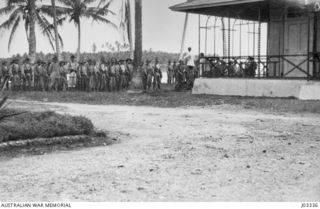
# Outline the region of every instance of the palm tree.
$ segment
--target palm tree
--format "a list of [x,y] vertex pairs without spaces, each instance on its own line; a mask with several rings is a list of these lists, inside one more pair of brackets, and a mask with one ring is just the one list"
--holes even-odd
[[25,26],[25,30],[29,46],[29,54],[31,62],[35,62],[36,56],[36,40],[35,25],[39,26],[42,32],[48,39],[53,49],[54,49],[53,40],[54,38],[52,32],[48,27],[51,23],[47,20],[46,16],[53,14],[45,8],[36,4],[36,0],[7,0],[6,6],[0,9],[0,15],[5,15],[10,14],[8,19],[0,25],[0,31],[5,30],[10,30],[10,35],[8,43],[8,51],[10,51],[10,48],[18,27],[22,24]]
[[142,0],[135,0],[135,49],[134,53],[135,67],[137,68],[140,64],[142,60]]
[[51,0],[51,3],[53,11],[53,20],[54,24],[53,27],[54,25],[55,40],[56,52],[58,60],[59,62],[60,60],[60,52],[59,37],[57,25],[58,25],[57,20],[56,7],[55,0]]
[[139,89],[141,90],[143,88],[142,83],[142,72],[138,72],[139,66],[141,64],[142,60],[142,0],[135,0],[135,41],[134,60],[134,74],[132,79],[131,88],[132,89]]
[[97,0],[58,0],[63,6],[60,7],[56,6],[57,14],[58,17],[66,16],[70,17],[69,21],[74,23],[76,25],[78,32],[78,42],[77,57],[77,61],[80,61],[81,41],[81,19],[84,18],[88,18],[93,20],[94,21],[101,22],[109,25],[116,28],[116,25],[108,19],[107,20],[106,15],[109,13],[114,13],[108,9],[112,1],[110,1],[105,5],[101,7],[100,7],[104,2],[104,0],[103,1],[99,3],[98,7],[89,7],[89,3],[90,4],[96,1]]

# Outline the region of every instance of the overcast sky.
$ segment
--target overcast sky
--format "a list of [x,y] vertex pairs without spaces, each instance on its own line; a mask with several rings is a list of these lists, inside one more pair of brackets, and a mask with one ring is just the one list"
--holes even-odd
[[[182,37],[185,14],[169,10],[170,6],[187,1],[185,0],[142,0],[143,4],[143,49],[147,50],[171,52],[179,53]],[[113,45],[116,41],[122,42],[121,34],[117,30],[113,29],[108,26],[87,20],[82,20],[82,33],[81,52],[92,52],[92,47],[94,43],[97,45],[97,51],[107,51],[101,46],[108,42]],[[28,52],[28,46],[26,36],[23,25],[18,30],[10,51],[6,50],[9,37],[9,31],[0,31],[0,57],[9,57],[18,53],[22,54]],[[63,27],[59,27],[59,31],[64,41],[64,51],[72,52],[76,52],[77,46],[77,31],[73,23],[66,22]],[[186,42],[184,52],[189,45],[194,49],[194,53],[198,53],[198,15],[189,15],[188,27],[186,35]],[[247,54],[252,54],[253,36],[246,32],[242,32],[242,55]],[[46,39],[37,30],[37,52],[41,51],[45,53],[53,51]],[[216,53],[222,55],[222,34],[221,27],[216,29]],[[211,28],[208,32],[207,52],[213,54],[214,50],[214,32]],[[235,32],[232,41],[233,45],[232,50],[235,57],[239,49],[239,33]],[[118,13],[120,9],[122,0],[114,0],[111,10]],[[265,50],[266,46],[266,27],[263,27],[262,46],[262,54]],[[201,41],[202,39],[201,51],[205,52],[205,33],[202,29]],[[0,24],[6,20],[7,16],[0,16]],[[211,26],[214,24],[214,18],[211,18],[208,25]],[[4,0],[0,0],[0,5],[1,9],[5,5]],[[206,17],[202,15],[202,26],[206,21]],[[118,17],[109,17],[117,23]],[[132,7],[134,4],[134,0],[131,0]],[[222,24],[218,21],[218,26]],[[250,32],[254,31],[251,27]],[[43,2],[51,2],[47,0]],[[230,23],[234,25],[233,21]]]
[[[184,14],[170,11],[168,7],[178,3],[183,2],[183,0],[143,0],[143,48],[148,50],[150,49],[171,52],[179,52],[180,43],[181,41],[184,18]],[[112,44],[116,41],[121,41],[121,35],[116,30],[112,29],[105,25],[94,23],[92,21],[84,20],[82,26],[82,51],[91,52],[93,43],[96,43],[99,52],[106,50],[100,47],[107,42]],[[28,46],[23,25],[18,30],[11,48],[10,52],[7,51],[7,45],[9,37],[9,32],[0,32],[0,57],[7,57],[19,53],[24,53],[28,51]],[[58,29],[64,41],[64,51],[76,52],[77,46],[77,31],[73,23],[65,23],[63,27]],[[197,20],[196,15],[190,18],[189,25],[193,26],[189,28],[187,40],[189,46],[197,47],[197,40],[193,37],[197,37]],[[52,50],[46,39],[37,31],[37,51],[52,52]],[[115,0],[114,5],[110,8],[114,11],[118,11],[121,4],[121,0]],[[0,18],[0,24],[8,17],[2,15]],[[1,9],[5,5],[5,1],[1,0],[0,5]],[[135,3],[132,0],[132,5]]]

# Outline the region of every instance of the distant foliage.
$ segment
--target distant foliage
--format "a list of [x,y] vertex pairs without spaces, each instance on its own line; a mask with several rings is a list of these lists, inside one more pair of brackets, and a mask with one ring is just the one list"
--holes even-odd
[[[115,58],[119,60],[124,59],[130,58],[130,52],[126,51],[116,51],[112,52],[108,52],[86,53],[82,53],[81,55],[81,59],[87,59],[85,60],[92,59],[98,61],[103,57],[106,60],[110,60],[111,58]],[[149,50],[147,51],[143,51],[143,62],[147,59],[154,61],[157,57],[160,63],[167,63],[169,60],[174,61],[174,60],[178,61],[179,57],[179,53],[170,53],[158,51],[153,51]],[[52,60],[55,54],[51,53],[45,54],[41,52],[36,54],[37,58],[47,62]],[[22,55],[18,54],[10,58],[5,59],[1,59],[1,63],[4,60],[10,61],[15,58],[21,61],[19,62],[22,62],[28,55],[26,54]],[[66,52],[62,52],[62,59],[66,61],[70,60],[71,55],[74,55],[74,53]]]

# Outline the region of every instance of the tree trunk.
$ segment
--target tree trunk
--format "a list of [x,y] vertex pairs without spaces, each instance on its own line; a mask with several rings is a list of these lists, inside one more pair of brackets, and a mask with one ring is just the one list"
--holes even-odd
[[36,7],[35,0],[29,0],[30,16],[30,24],[29,37],[28,41],[29,47],[29,55],[30,61],[31,63],[35,63],[36,59],[36,40],[35,25],[36,11]]
[[130,58],[133,59],[134,59],[134,50],[133,46],[132,33],[132,26],[131,11],[131,7],[130,0],[127,0],[128,14],[129,18],[128,21],[128,36],[130,47]]
[[80,54],[81,40],[81,25],[80,20],[77,26],[78,26],[78,41],[77,56],[77,62],[81,61],[80,60]]
[[137,89],[142,90],[143,87],[142,82],[142,73],[140,68],[139,67],[142,61],[142,0],[135,0],[135,41],[134,60],[134,73],[131,85],[131,89]]
[[56,54],[59,62],[61,59],[60,51],[59,38],[57,26],[57,22],[56,9],[55,0],[51,0],[52,5],[53,9],[53,14],[54,24],[55,40],[56,50]]

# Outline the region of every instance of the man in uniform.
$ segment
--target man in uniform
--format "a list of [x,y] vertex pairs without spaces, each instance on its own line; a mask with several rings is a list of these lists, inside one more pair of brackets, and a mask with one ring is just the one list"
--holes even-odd
[[159,63],[158,58],[156,58],[154,68],[154,72],[153,87],[154,90],[161,90],[161,86],[162,74],[161,68]]
[[60,75],[60,66],[58,62],[58,59],[55,55],[52,60],[52,62],[49,67],[50,81],[50,83],[49,88],[51,92],[53,90],[58,92],[59,91]]
[[121,90],[125,88],[127,80],[126,82],[126,78],[125,75],[126,67],[125,62],[124,60],[120,60],[119,63],[120,68],[119,69],[119,73],[120,77],[119,82],[120,82],[119,86],[119,90]]
[[87,72],[88,80],[88,85],[87,90],[90,91],[95,91],[95,66],[92,60],[90,58],[88,61],[88,68]]
[[9,90],[9,84],[10,76],[9,69],[7,65],[7,61],[3,61],[2,64],[0,72],[1,80],[0,79],[1,87],[1,88],[5,88],[5,89]]
[[134,71],[134,68],[132,59],[128,58],[127,61],[127,70],[129,71],[129,75],[128,80],[129,83],[128,86],[132,80],[133,75]]
[[120,68],[120,64],[116,59],[115,61],[115,65],[114,63],[115,67],[115,72],[116,86],[116,90],[119,91],[120,91],[121,85],[121,79]]
[[16,91],[21,90],[21,69],[20,67],[17,59],[13,59],[10,66],[9,73],[10,71],[10,76],[12,79],[12,89]]
[[24,61],[23,65],[21,67],[21,71],[23,83],[23,90],[31,90],[31,89],[33,86],[33,71],[30,63],[30,59],[28,58],[27,57]]
[[171,63],[171,60],[168,61],[167,72],[167,82],[170,86],[173,82],[173,67]]
[[67,81],[68,79],[68,89],[71,90],[75,90],[77,86],[77,78],[78,64],[75,60],[75,56],[73,54],[70,58],[70,61],[67,66],[68,70]]
[[151,88],[154,75],[154,70],[152,66],[151,61],[147,59],[146,62],[145,69],[146,67],[147,82],[146,80],[147,90],[151,91],[150,90]]
[[245,76],[247,77],[251,77],[251,78],[255,77],[257,68],[257,64],[254,59],[254,58],[250,56],[251,57],[248,57],[245,67]]
[[48,76],[46,63],[41,60],[38,60],[35,72],[36,72],[37,76],[37,89],[41,91],[45,91],[47,88],[47,84],[49,79]]
[[188,51],[184,57],[184,59],[187,65],[187,70],[186,77],[188,88],[188,89],[192,89],[195,77],[194,76],[194,69],[195,65],[194,56],[192,53],[192,48],[190,47],[189,46]]
[[79,63],[80,77],[81,82],[80,86],[80,90],[83,91],[88,91],[89,89],[89,85],[88,68],[88,62],[84,60]]
[[109,70],[109,87],[110,91],[115,91],[116,89],[116,61],[117,60],[113,59],[112,58],[111,63]]
[[65,61],[61,61],[60,64],[60,82],[59,86],[60,90],[65,91],[67,91],[68,87],[67,77],[68,73],[68,67],[66,62]]
[[101,58],[99,70],[99,91],[106,91],[108,88],[107,82],[108,68],[108,64],[105,62],[104,58]]

